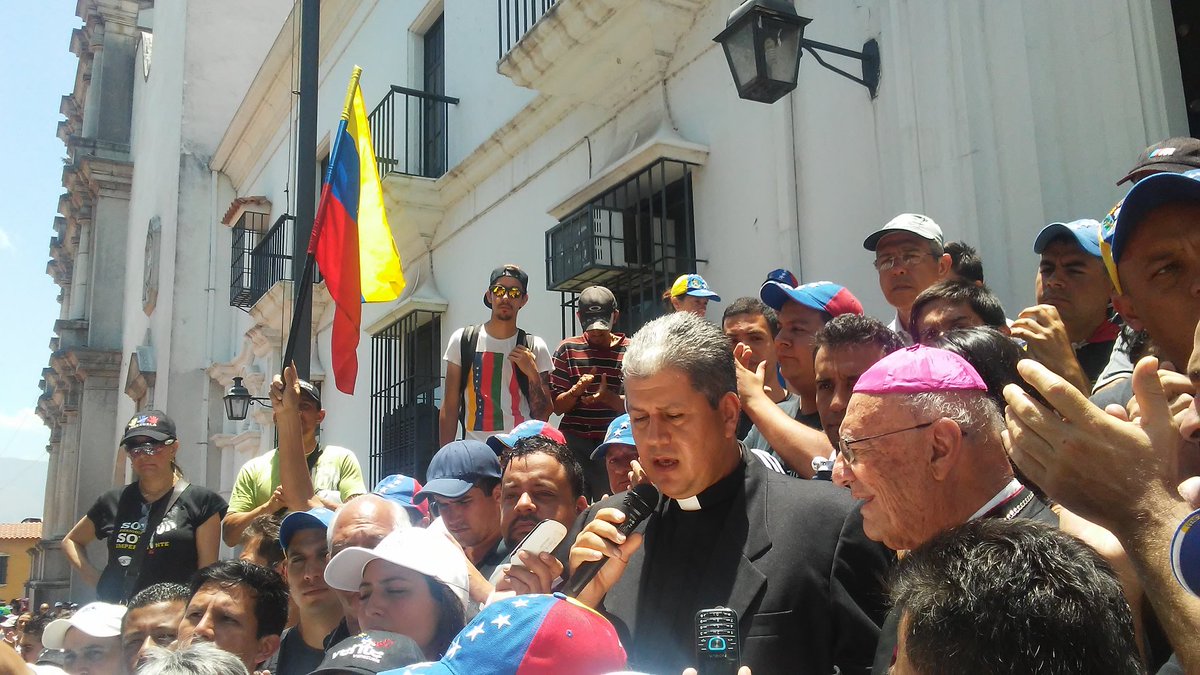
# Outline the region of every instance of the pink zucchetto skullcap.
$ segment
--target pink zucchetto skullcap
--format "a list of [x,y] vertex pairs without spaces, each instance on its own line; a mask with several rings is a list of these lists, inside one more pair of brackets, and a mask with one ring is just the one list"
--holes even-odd
[[979,374],[965,359],[950,351],[919,345],[915,345],[892,353],[877,362],[861,375],[853,389],[853,393],[885,394],[975,390],[986,392],[987,388]]

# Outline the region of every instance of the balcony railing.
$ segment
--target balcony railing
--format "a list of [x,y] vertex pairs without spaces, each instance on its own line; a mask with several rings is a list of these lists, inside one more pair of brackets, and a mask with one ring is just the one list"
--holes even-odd
[[250,308],[278,282],[292,279],[292,260],[294,215],[282,214],[269,229],[263,230],[268,214],[246,212],[233,228],[233,245],[231,271],[231,288],[230,305],[246,309]]
[[369,123],[380,176],[396,173],[437,179],[446,172],[448,152],[448,106],[460,102],[457,98],[415,90],[393,85],[388,93],[369,115]]
[[555,4],[556,0],[498,0],[498,11],[499,51],[498,60],[502,60],[505,56],[549,9]]

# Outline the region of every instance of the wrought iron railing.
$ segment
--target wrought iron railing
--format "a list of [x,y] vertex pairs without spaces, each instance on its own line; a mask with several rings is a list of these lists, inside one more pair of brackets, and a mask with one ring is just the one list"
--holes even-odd
[[498,41],[499,47],[498,60],[502,60],[505,56],[555,3],[557,0],[498,0]]
[[457,104],[459,99],[438,94],[420,91],[393,85],[388,93],[368,116],[380,177],[392,172],[437,179],[446,172],[448,153],[448,119],[449,105]]
[[440,313],[421,310],[404,316],[372,338],[370,463],[369,478],[372,484],[389,475],[401,473],[424,481],[428,463],[439,446],[437,393],[441,385],[440,368]]
[[264,228],[269,214],[247,212],[243,214],[233,229],[233,245],[231,267],[231,282],[230,305],[246,309],[250,308],[278,282],[292,279],[292,260],[294,215],[282,214],[270,228]]

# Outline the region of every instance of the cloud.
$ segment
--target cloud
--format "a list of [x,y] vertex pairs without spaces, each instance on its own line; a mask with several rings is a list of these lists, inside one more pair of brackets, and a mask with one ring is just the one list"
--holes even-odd
[[[37,415],[32,407],[18,409],[15,413],[7,413],[0,411],[0,429],[23,430],[36,430],[40,427],[44,426],[42,420]],[[0,243],[4,242],[1,236],[0,238]],[[0,248],[4,248],[1,244]]]
[[46,448],[49,437],[49,430],[35,413],[33,408],[19,408],[12,412],[0,410],[0,458],[9,458],[47,461]]
[[12,243],[11,239],[6,231],[0,228],[0,251],[8,250],[12,250],[14,247]]

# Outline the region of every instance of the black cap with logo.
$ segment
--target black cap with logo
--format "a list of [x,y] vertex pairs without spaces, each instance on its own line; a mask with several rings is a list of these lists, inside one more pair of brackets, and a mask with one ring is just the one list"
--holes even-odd
[[147,410],[138,413],[127,423],[121,443],[126,443],[129,439],[137,437],[146,437],[158,441],[165,441],[177,438],[175,423],[164,413],[158,410]]
[[613,316],[617,309],[617,303],[614,294],[608,289],[602,286],[592,286],[585,289],[579,296],[577,304],[579,316],[584,331],[593,330],[612,330]]

